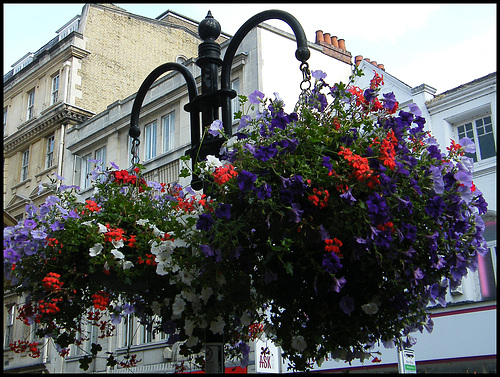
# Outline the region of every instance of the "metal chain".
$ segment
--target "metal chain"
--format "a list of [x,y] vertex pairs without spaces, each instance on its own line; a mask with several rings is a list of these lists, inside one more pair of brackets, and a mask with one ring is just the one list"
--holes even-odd
[[304,94],[310,90],[311,86],[311,74],[309,68],[309,66],[307,62],[303,62],[302,64],[301,62],[300,69],[302,73],[303,77],[302,83],[301,81],[300,86],[301,91],[302,89],[302,94]]
[[309,68],[309,66],[307,62],[302,62],[300,66],[300,69],[302,73],[303,78],[300,84],[301,94],[300,93],[299,99],[296,105],[296,111],[298,107],[299,106],[306,103],[307,97],[309,97],[311,93],[310,90],[312,85],[311,82],[311,74]]
[[140,141],[138,138],[134,138],[132,141],[132,145],[131,150],[132,155],[131,164],[134,165],[139,163],[140,161],[138,154],[139,152],[139,147]]

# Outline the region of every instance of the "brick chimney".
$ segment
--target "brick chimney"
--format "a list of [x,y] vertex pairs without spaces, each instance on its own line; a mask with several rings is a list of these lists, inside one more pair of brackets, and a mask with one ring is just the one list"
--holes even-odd
[[325,33],[321,30],[316,30],[316,44],[321,46],[323,49],[323,53],[327,55],[335,58],[346,63],[351,64],[351,54],[346,50],[345,43],[345,39],[338,39],[337,36],[333,36],[329,33]]

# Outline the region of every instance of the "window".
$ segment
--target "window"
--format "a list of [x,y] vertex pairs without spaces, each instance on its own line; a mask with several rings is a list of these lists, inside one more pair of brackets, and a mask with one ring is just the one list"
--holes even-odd
[[176,113],[172,112],[163,117],[162,119],[163,149],[163,153],[167,152],[174,148],[174,142],[175,120],[175,114]]
[[231,89],[236,91],[237,95],[236,97],[231,100],[231,113],[232,111],[231,118],[232,122],[236,121],[235,120],[234,113],[240,111],[240,107],[238,95],[240,91],[239,84],[239,79],[236,79],[231,82]]
[[50,105],[51,103],[51,105],[56,103],[58,101],[59,93],[58,95],[59,87],[59,74],[58,74],[52,78],[51,97]]
[[134,336],[133,327],[133,319],[132,315],[128,314],[123,318],[122,324],[123,323],[122,327],[123,331],[122,336],[122,347],[127,347],[133,345],[133,334]]
[[156,155],[156,148],[157,132],[156,130],[157,126],[157,122],[155,121],[145,126],[145,131],[145,157],[144,157],[146,161],[151,159],[155,157]]
[[464,137],[468,137],[474,141],[476,145],[476,152],[471,154],[467,152],[466,156],[473,158],[474,162],[481,161],[496,156],[496,151],[495,136],[493,130],[492,117],[489,115],[484,117],[473,120],[473,121],[462,124],[457,127],[459,140]]
[[151,343],[154,337],[153,336],[152,324],[148,325],[143,325],[145,324],[141,325],[140,342],[142,344]]
[[103,147],[95,151],[95,154],[96,166],[100,167],[100,171],[103,171],[106,164],[106,147]]
[[54,135],[51,136],[47,138],[46,155],[46,160],[45,167],[46,169],[51,168],[54,164]]
[[26,180],[28,179],[28,175],[29,155],[29,149],[25,151],[24,151],[22,155],[21,174],[21,182]]
[[32,91],[28,92],[27,112],[27,120],[28,120],[34,117],[34,106],[35,94],[35,90],[33,89]]
[[77,156],[75,154],[75,163],[74,168],[75,176],[75,180],[74,185],[79,186],[82,190],[89,187],[91,178],[90,176],[91,170],[91,154],[88,154],[83,157]]
[[488,252],[485,256],[478,255],[478,266],[479,276],[481,295],[483,300],[489,300],[496,299],[496,291],[497,287],[496,278],[496,258],[497,248],[496,243],[492,244],[488,243]]
[[13,342],[13,331],[15,316],[15,305],[10,305],[6,307],[6,316],[5,333],[4,344],[4,348],[9,348],[9,344]]
[[65,25],[60,29],[57,31],[59,41],[61,40],[74,31],[78,31],[79,25],[80,17],[81,16],[77,15]]
[[8,109],[6,106],[4,109],[3,124],[3,128],[4,136],[6,135],[6,131],[8,130],[6,130],[7,118]]

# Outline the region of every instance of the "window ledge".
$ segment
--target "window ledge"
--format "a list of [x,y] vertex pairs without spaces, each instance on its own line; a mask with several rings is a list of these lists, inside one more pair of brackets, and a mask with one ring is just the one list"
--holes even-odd
[[39,173],[38,172],[35,176],[35,178],[37,178],[44,175],[57,168],[57,163],[56,165],[52,165],[51,167],[45,169]]
[[31,178],[29,178],[11,187],[12,191],[13,190],[31,182]]

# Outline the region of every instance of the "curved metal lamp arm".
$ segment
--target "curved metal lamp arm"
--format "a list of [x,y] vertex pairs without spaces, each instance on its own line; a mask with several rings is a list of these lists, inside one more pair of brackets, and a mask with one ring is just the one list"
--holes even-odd
[[[257,14],[246,21],[239,29],[232,38],[225,53],[222,65],[221,80],[221,87],[222,91],[230,91],[230,81],[231,65],[237,49],[245,36],[255,27],[262,22],[271,19],[278,19],[287,23],[292,29],[296,38],[297,44],[297,49],[295,53],[297,60],[304,62],[308,60],[310,56],[310,52],[307,46],[307,41],[304,30],[301,25],[295,17],[289,13],[279,10],[268,10]],[[222,118],[226,134],[232,135],[231,122],[231,99],[226,96],[226,104],[222,108]]]
[[[139,120],[139,116],[141,107],[147,92],[156,79],[163,74],[169,71],[176,71],[182,74],[186,81],[188,88],[189,100],[192,101],[198,96],[198,92],[195,79],[189,70],[181,64],[169,62],[162,65],[153,70],[144,81],[138,91],[132,107],[129,135],[134,139],[138,139],[140,135]],[[199,143],[200,137],[200,128],[199,113],[194,111],[190,112],[191,122],[191,141],[192,145]]]

